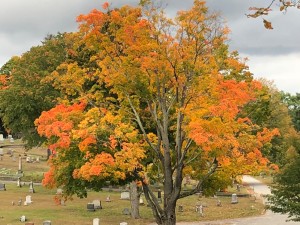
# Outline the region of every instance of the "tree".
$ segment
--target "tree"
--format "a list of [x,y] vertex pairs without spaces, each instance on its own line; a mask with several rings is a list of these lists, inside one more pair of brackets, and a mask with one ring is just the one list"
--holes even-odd
[[269,206],[270,209],[275,212],[284,214],[288,214],[290,220],[296,221],[300,221],[300,215],[299,190],[300,179],[299,181],[300,173],[300,169],[299,165],[300,161],[299,152],[292,158],[290,158],[290,162],[281,172],[281,173],[276,176],[275,183],[272,187],[271,191],[272,195],[268,196]]
[[[290,8],[295,8],[299,9],[300,7],[300,1],[298,0],[270,0],[269,2],[271,3],[265,7],[250,7],[249,10],[253,12],[246,15],[249,17],[254,18],[255,18],[267,16],[272,11],[272,7],[275,5],[277,7],[279,7],[279,10],[285,12]],[[263,19],[263,23],[266,29],[273,29],[272,24],[272,23],[264,18]]]
[[[80,186],[94,187],[95,183],[102,184],[106,181],[117,182],[125,182],[138,181],[142,186],[147,201],[151,208],[157,224],[176,224],[176,204],[179,199],[210,188],[214,190],[218,187],[212,185],[215,180],[228,180],[240,170],[255,171],[268,166],[268,161],[261,153],[261,149],[278,132],[254,125],[248,118],[240,116],[241,110],[245,104],[256,99],[258,91],[261,87],[260,83],[253,79],[245,64],[239,61],[236,53],[230,53],[225,43],[228,29],[221,24],[217,16],[209,13],[204,3],[200,1],[195,1],[193,8],[187,11],[180,11],[175,20],[167,19],[162,11],[145,2],[143,9],[126,6],[119,9],[110,10],[108,4],[104,4],[105,12],[94,10],[89,14],[79,16],[80,29],[78,32],[79,40],[75,45],[80,46],[92,53],[88,62],[98,65],[98,69],[92,70],[75,62],[66,62],[60,65],[49,79],[64,95],[61,99],[61,104],[42,114],[36,122],[39,134],[47,138],[51,148],[57,150],[57,156],[50,160],[51,169],[43,181],[47,185],[63,185],[68,194],[77,194],[80,190],[70,184],[77,182]],[[163,205],[160,205],[150,185],[153,172],[159,176],[163,184]],[[189,170],[199,182],[195,188],[187,192],[181,193],[183,177]],[[68,84],[71,79],[76,80],[73,85]],[[235,168],[239,162],[243,162],[241,167]],[[67,173],[72,176],[61,176]],[[218,172],[220,165],[222,169]]]
[[43,142],[40,137],[36,132],[34,124],[34,120],[39,117],[42,111],[50,109],[55,105],[55,101],[59,94],[52,86],[42,81],[44,77],[50,74],[63,61],[65,61],[65,47],[63,41],[64,37],[63,33],[56,36],[51,36],[47,37],[41,46],[32,47],[29,51],[25,53],[20,57],[13,57],[2,67],[1,71],[4,75],[1,76],[0,105],[0,115],[5,128],[9,130],[11,134],[16,134],[21,135],[27,146],[36,146]]

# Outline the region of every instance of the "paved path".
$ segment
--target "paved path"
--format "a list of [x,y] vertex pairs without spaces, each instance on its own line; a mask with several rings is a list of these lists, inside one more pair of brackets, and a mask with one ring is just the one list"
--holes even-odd
[[[258,217],[252,217],[235,219],[231,219],[219,221],[215,221],[195,222],[182,222],[176,224],[180,225],[297,225],[295,224],[300,225],[300,222],[286,222],[287,218],[287,216],[286,215],[276,214],[270,211],[265,211],[267,212],[263,215]],[[254,188],[254,192],[260,195],[270,194],[270,190],[268,186],[262,183],[256,179],[250,176],[244,176],[243,178],[243,182],[247,183],[249,185]]]

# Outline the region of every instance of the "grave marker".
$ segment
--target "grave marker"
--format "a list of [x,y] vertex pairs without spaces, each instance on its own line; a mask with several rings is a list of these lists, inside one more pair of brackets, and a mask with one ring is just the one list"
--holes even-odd
[[6,187],[5,184],[1,183],[0,184],[0,191],[6,191]]
[[130,198],[130,193],[127,191],[123,192],[121,192],[121,199],[124,200],[129,200]]
[[21,223],[22,222],[25,222],[26,220],[25,214],[24,216],[23,214],[20,218]]
[[33,181],[31,181],[29,185],[29,193],[35,193],[35,191],[33,185]]
[[87,210],[90,211],[95,211],[95,208],[93,203],[87,203]]
[[51,225],[51,221],[49,220],[45,221],[43,221],[43,225]]
[[97,209],[102,209],[101,201],[99,200],[93,200],[92,204],[93,203],[94,204],[94,208]]
[[232,194],[231,204],[237,204],[238,202],[237,194]]
[[93,225],[100,225],[100,219],[98,218],[94,218],[93,221]]

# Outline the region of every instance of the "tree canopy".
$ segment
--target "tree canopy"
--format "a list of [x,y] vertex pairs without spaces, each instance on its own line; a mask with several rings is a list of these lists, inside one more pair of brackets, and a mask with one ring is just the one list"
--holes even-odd
[[[269,144],[274,135],[279,135],[278,130],[254,123],[242,113],[245,106],[256,101],[261,93],[262,87],[261,83],[254,80],[245,63],[239,59],[237,52],[230,52],[226,43],[228,30],[220,21],[217,15],[209,13],[203,1],[195,1],[194,6],[188,11],[179,11],[175,19],[168,19],[163,11],[146,2],[140,7],[126,6],[112,10],[106,2],[103,6],[104,10],[93,10],[89,14],[78,16],[80,26],[78,32],[72,34],[73,45],[68,51],[70,58],[62,63],[48,76],[42,81],[52,85],[60,94],[57,105],[42,114],[35,122],[39,134],[47,138],[50,148],[58,153],[50,159],[51,170],[45,175],[44,184],[49,187],[63,186],[67,195],[86,196],[84,187],[97,189],[107,181],[122,183],[134,180],[140,183],[158,224],[176,224],[175,206],[178,199],[200,191],[210,193],[229,184],[234,177],[245,172],[256,172],[267,169],[271,163],[262,152],[263,147]],[[163,206],[160,205],[150,186],[154,180],[163,184],[164,200]],[[183,193],[181,189],[184,175],[190,175],[199,182],[194,189]]]

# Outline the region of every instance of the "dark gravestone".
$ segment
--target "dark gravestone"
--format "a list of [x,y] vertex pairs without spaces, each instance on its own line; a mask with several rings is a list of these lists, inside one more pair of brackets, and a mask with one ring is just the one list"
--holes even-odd
[[93,203],[87,203],[87,210],[90,211],[95,211],[95,208]]
[[125,215],[131,215],[130,210],[127,208],[123,209],[123,210],[122,214]]
[[48,221],[43,221],[43,225],[51,225],[51,221],[47,220]]
[[0,191],[6,191],[6,187],[5,184],[1,183],[0,184]]
[[162,198],[161,191],[162,190],[158,189],[157,198],[158,198],[158,202],[161,203],[162,202]]

